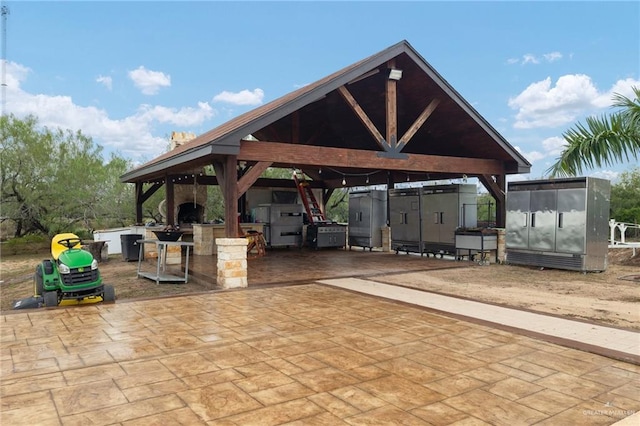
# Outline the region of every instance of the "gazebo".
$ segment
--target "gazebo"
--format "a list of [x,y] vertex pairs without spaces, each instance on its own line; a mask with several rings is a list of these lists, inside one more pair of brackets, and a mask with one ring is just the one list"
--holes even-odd
[[[293,182],[278,182],[260,177],[268,167],[298,168],[310,177],[315,188],[322,188],[325,202],[335,189],[343,186],[343,179],[348,178],[348,186],[385,184],[391,189],[396,182],[437,180],[477,177],[496,201],[496,226],[504,227],[506,214],[505,197],[506,175],[528,173],[532,165],[490,125],[407,41],[402,41],[369,57],[233,119],[123,175],[121,181],[135,184],[137,222],[142,223],[142,204],[158,189],[166,185],[167,224],[174,224],[174,181],[180,176],[182,184],[221,185],[225,205],[225,233],[227,238],[236,238],[238,230],[238,202],[251,186],[293,186]],[[190,174],[186,171],[213,164],[215,176]]]

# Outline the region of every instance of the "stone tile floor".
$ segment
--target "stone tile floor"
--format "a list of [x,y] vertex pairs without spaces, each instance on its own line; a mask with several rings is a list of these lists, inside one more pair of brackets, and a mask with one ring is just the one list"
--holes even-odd
[[261,288],[103,305],[91,305],[7,314],[0,317],[1,424],[6,425],[156,425],[373,425],[389,424],[426,425],[611,424],[640,410],[640,366],[450,317],[429,310],[324,285],[304,285]]

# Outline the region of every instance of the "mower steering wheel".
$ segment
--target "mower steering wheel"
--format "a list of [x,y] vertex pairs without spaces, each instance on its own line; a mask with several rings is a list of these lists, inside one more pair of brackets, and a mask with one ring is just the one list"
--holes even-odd
[[73,238],[67,238],[59,240],[58,243],[62,245],[68,249],[69,250],[76,246],[77,245],[81,244],[81,239],[76,237],[71,237]]

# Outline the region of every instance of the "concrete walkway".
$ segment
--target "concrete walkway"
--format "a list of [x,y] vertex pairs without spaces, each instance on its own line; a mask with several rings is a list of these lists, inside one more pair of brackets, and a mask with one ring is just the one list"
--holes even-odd
[[536,335],[550,337],[552,342],[559,343],[559,339],[566,343],[573,342],[569,346],[640,363],[640,333],[626,330],[577,321],[536,313],[426,292],[421,290],[396,286],[358,278],[344,278],[318,281],[321,283],[345,289],[407,303],[507,327],[530,332]]

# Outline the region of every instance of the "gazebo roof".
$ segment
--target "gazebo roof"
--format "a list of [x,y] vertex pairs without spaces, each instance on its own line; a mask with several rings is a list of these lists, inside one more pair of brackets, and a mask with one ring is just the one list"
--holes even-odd
[[[309,172],[310,177],[324,166],[322,177],[328,181],[343,176],[367,176],[367,183],[383,183],[387,176],[375,176],[381,170],[394,170],[418,175],[424,180],[479,175],[528,173],[532,165],[512,146],[429,64],[419,55],[407,41],[402,41],[378,53],[233,119],[121,176],[122,182],[144,182],[193,169],[229,155],[252,164],[259,161],[268,162],[274,167],[297,167]],[[388,76],[390,68],[402,71],[400,79],[391,81]]]

